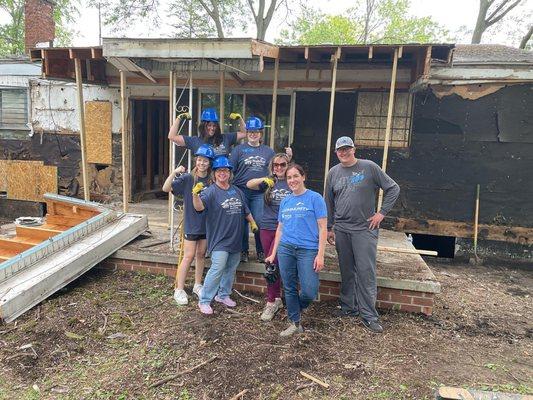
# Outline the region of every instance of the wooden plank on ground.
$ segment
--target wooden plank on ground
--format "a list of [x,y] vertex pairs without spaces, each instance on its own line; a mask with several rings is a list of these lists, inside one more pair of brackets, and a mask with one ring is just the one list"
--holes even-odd
[[87,101],[85,105],[86,145],[87,143],[87,162],[92,163],[105,164],[112,165],[112,104],[108,101]]

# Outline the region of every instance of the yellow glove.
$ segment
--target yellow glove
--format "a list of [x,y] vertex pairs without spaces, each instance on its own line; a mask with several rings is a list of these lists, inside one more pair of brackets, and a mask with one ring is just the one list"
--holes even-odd
[[234,120],[238,119],[242,119],[242,118],[241,114],[237,113],[231,113],[229,116],[230,119]]
[[272,188],[274,186],[274,182],[275,183],[273,179],[268,177],[264,177],[266,178],[263,178],[263,183],[264,183],[270,188]]
[[182,113],[178,115],[179,120],[180,119],[191,120],[192,118],[191,114],[187,112],[188,113]]
[[204,188],[204,184],[202,182],[198,182],[193,188],[192,190],[192,194],[194,195],[198,195]]
[[250,225],[251,232],[254,233],[258,232],[259,229],[257,225],[254,220],[254,222],[251,222]]

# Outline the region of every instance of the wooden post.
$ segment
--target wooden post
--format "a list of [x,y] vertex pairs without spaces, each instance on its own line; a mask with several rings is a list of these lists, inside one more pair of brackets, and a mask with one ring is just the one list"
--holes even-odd
[[123,211],[127,213],[129,202],[129,181],[130,177],[129,172],[129,137],[127,133],[127,116],[126,83],[126,77],[124,71],[120,71],[120,82],[121,104],[121,131],[122,153],[122,175],[123,183],[122,187],[123,193]]
[[82,82],[81,61],[79,58],[75,58],[75,71],[77,91],[77,96],[79,112],[79,121],[80,143],[82,162],[82,175],[84,191],[84,199],[89,202],[90,199],[90,191],[88,175],[88,166],[86,152],[86,139],[84,110],[84,106]]
[[[169,130],[172,125],[175,119],[175,104],[174,106],[175,98],[174,88],[175,76],[174,71],[170,71],[169,76]],[[173,234],[172,230],[173,224],[173,215],[174,217],[173,208],[174,197],[172,193],[173,192],[169,192],[168,211],[168,224],[171,228],[170,237],[171,235],[171,245],[172,243],[172,238]],[[169,142],[169,168],[168,173],[170,174],[174,170],[175,154],[175,147],[174,142]]]
[[[192,69],[189,73],[189,105],[188,103],[189,108],[189,112],[192,116],[193,106],[193,78]],[[188,121],[188,136],[192,136],[193,120],[192,122],[192,119]],[[190,172],[192,169],[191,162],[192,164],[191,155],[191,151],[188,151],[188,171]]]
[[326,185],[326,180],[329,169],[331,146],[332,131],[334,112],[335,96],[336,84],[336,80],[338,60],[340,57],[340,51],[341,53],[340,46],[332,56],[333,65],[332,74],[329,115],[327,136],[326,155],[325,163],[324,180],[323,192],[325,195]]
[[153,150],[153,140],[152,136],[154,131],[153,126],[153,100],[147,100],[146,131],[147,139],[146,146],[146,181],[147,191],[151,191],[153,187],[153,160],[152,156]]
[[[395,91],[397,69],[398,57],[398,49],[395,49],[394,52],[392,72],[388,106],[384,144],[383,158],[382,163],[382,170],[386,172],[387,163],[391,128],[393,116],[393,112]],[[383,199],[383,192],[380,188],[378,199],[377,211],[379,211],[381,207]]]
[[219,89],[220,94],[219,105],[220,119],[220,123],[221,131],[224,132],[224,112],[225,112],[224,108],[225,86],[225,75],[224,71],[221,71],[219,75],[220,77],[220,91]]
[[277,92],[278,86],[279,64],[279,58],[275,58],[274,79],[273,86],[272,105],[271,118],[270,141],[270,147],[275,150],[274,148],[275,144],[276,120],[277,112]]
[[165,161],[164,152],[166,139],[164,135],[164,128],[163,130],[164,122],[164,113],[161,106],[162,102],[158,100],[158,128],[157,132],[158,142],[158,184],[161,188],[166,178],[164,175],[164,159]]

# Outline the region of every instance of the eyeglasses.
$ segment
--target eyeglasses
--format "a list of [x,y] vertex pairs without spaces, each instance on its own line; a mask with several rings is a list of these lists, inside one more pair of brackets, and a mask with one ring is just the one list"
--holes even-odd
[[281,163],[273,163],[273,166],[274,168],[279,167],[286,167],[287,165],[287,163],[285,162]]

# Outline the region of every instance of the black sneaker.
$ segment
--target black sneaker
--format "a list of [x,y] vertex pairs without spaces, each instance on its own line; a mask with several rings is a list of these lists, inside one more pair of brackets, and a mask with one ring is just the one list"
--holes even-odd
[[355,311],[351,311],[343,310],[339,308],[336,308],[332,313],[333,316],[338,318],[353,317],[355,317],[354,318],[359,316],[359,313]]
[[374,333],[381,333],[383,332],[383,328],[379,322],[377,321],[368,321],[362,318],[361,317],[361,322],[364,327],[368,330]]
[[265,257],[264,252],[258,252],[257,255],[257,259],[258,263],[264,263],[265,259]]
[[248,253],[247,251],[243,251],[242,253],[241,251],[241,256],[240,261],[242,262],[246,262],[246,264],[249,260]]

